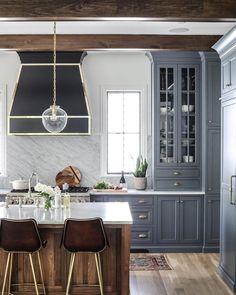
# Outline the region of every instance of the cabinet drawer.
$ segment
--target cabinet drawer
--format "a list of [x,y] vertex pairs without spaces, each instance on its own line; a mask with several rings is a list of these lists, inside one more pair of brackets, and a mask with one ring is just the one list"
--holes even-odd
[[153,221],[153,208],[148,208],[144,207],[146,208],[135,209],[137,208],[131,208],[131,211],[133,220],[133,224],[136,225],[152,225]]
[[116,195],[112,196],[107,196],[106,201],[111,202],[129,202],[129,205],[132,206],[139,206],[141,205],[146,206],[153,206],[153,196],[149,196],[145,195],[141,196],[119,196]]
[[157,169],[156,174],[158,178],[177,178],[175,179],[182,178],[196,178],[200,177],[200,170],[198,169],[177,169],[179,168],[175,169],[171,168],[173,169]]
[[173,179],[171,180],[167,179],[163,179],[161,180],[157,180],[156,182],[156,186],[157,190],[183,190],[187,189],[192,190],[200,189],[200,179]]
[[132,227],[131,237],[132,241],[132,244],[152,244],[153,242],[153,229],[151,228],[143,228],[137,227],[139,228]]

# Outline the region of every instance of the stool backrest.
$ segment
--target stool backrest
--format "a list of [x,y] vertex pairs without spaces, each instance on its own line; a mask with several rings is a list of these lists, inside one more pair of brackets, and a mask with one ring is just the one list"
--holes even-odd
[[103,222],[101,218],[87,219],[74,219],[70,218],[65,221],[64,226],[64,230],[62,238],[62,243],[65,249],[71,252],[100,252],[104,250],[108,244],[107,239],[106,233],[104,227]]
[[34,219],[21,219],[17,220],[11,219],[4,219],[6,218],[0,220],[0,246],[3,250],[11,252],[34,252],[39,250],[42,246],[42,242],[39,233],[37,223]]

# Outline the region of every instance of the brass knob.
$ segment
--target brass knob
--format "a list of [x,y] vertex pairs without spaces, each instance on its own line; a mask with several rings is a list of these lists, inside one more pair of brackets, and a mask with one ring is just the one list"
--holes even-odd
[[146,234],[139,234],[139,236],[138,237],[143,239],[148,237],[147,236]]
[[174,185],[175,186],[180,186],[180,183],[179,182],[175,182]]
[[177,171],[173,172],[174,175],[180,175],[181,173]]
[[147,203],[147,201],[143,200],[139,200],[138,203]]
[[147,215],[139,215],[139,219],[147,219]]

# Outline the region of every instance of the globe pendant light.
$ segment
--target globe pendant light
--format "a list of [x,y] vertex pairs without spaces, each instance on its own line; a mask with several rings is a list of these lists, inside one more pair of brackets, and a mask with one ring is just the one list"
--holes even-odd
[[53,133],[58,133],[62,131],[66,126],[68,117],[67,118],[67,113],[57,105],[56,104],[56,22],[54,22],[54,41],[53,70],[53,104],[47,109],[43,112],[42,117],[42,121],[43,125],[48,132]]

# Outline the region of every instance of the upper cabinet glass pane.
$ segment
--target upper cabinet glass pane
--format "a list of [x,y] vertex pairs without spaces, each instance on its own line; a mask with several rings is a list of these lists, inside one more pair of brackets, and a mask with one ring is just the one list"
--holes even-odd
[[187,67],[181,69],[181,163],[194,163],[196,160],[196,104],[195,81],[195,68]]
[[169,67],[165,68],[160,68],[160,119],[159,123],[160,133],[160,145],[159,158],[161,163],[173,163],[174,161],[175,145],[174,141],[175,117],[175,109],[174,86],[174,68]]

